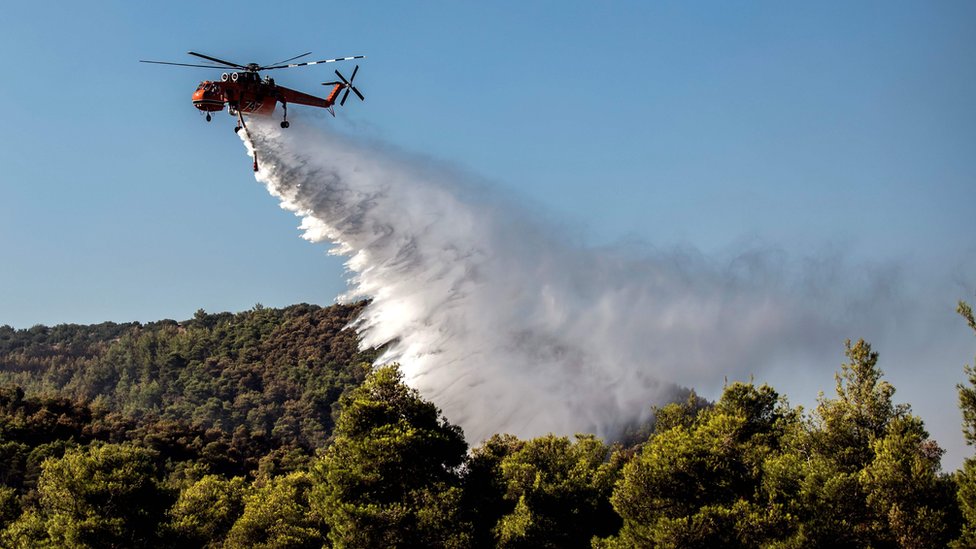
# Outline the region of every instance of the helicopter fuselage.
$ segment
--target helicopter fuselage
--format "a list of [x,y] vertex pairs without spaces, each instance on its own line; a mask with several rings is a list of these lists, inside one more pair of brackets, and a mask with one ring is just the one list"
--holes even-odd
[[210,113],[220,111],[229,106],[232,114],[240,113],[251,115],[271,115],[279,101],[285,104],[294,103],[317,107],[328,108],[332,106],[341,90],[342,85],[336,85],[327,98],[320,98],[277,85],[272,78],[261,79],[257,72],[224,73],[219,81],[202,81],[192,95],[193,105],[199,110]]

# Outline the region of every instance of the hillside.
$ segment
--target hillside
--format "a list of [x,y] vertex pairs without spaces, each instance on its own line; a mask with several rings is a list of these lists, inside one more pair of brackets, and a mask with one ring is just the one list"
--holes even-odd
[[[30,547],[824,547],[970,547],[976,540],[976,459],[967,460],[963,470],[950,474],[940,471],[941,450],[908,404],[898,403],[868,342],[848,342],[833,397],[822,396],[811,413],[794,407],[770,386],[738,382],[728,384],[718,402],[707,403],[691,392],[685,401],[656,408],[654,421],[629,434],[634,444],[610,444],[585,433],[572,438],[549,435],[526,440],[501,433],[469,449],[461,430],[405,383],[397,366],[367,368],[376,351],[358,352],[356,334],[345,328],[365,304],[324,308],[308,305],[215,314],[200,311],[188,321],[0,329],[0,547]],[[959,387],[967,439],[976,443],[976,372],[968,368],[969,384]],[[975,331],[972,309],[960,303],[960,311]]]
[[345,390],[360,383],[367,371],[361,364],[371,362],[375,353],[359,351],[355,332],[346,328],[365,304],[324,307],[302,304],[279,309],[257,306],[248,312],[209,314],[200,309],[191,320],[117,324],[37,326],[22,331],[0,326],[0,386],[7,386],[8,399],[19,390],[28,398],[37,397],[33,406],[69,418],[61,427],[65,429],[74,421],[80,434],[84,422],[102,426],[77,436],[123,440],[149,436],[173,436],[173,431],[184,432],[205,441],[237,440],[255,448],[242,451],[251,463],[271,450],[282,452],[295,450],[307,455],[324,444],[332,429],[332,407]]

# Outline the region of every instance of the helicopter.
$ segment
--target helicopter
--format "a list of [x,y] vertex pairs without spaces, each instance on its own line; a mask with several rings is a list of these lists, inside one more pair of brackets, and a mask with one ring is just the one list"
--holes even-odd
[[[362,55],[295,63],[288,63],[309,56],[312,51],[268,65],[260,65],[256,63],[239,64],[189,50],[188,54],[209,61],[214,64],[197,64],[144,60],[139,61],[145,63],[206,68],[234,68],[235,72],[224,72],[218,81],[202,81],[192,95],[192,104],[199,110],[206,113],[207,123],[213,119],[211,113],[222,111],[226,105],[230,115],[238,117],[238,124],[233,131],[247,130],[243,115],[254,115],[271,116],[278,102],[282,104],[284,114],[280,126],[288,129],[287,108],[289,103],[325,108],[335,117],[334,106],[341,92],[345,91],[338,103],[342,107],[350,93],[354,93],[361,101],[365,100],[363,94],[352,84],[360,67],[356,65],[348,81],[337,69],[335,73],[340,81],[322,82],[324,86],[334,86],[328,96],[321,98],[278,85],[271,77],[261,78],[259,71],[274,70],[366,58]],[[257,172],[257,160],[255,156],[254,168]]]
[[287,108],[289,103],[325,108],[334,116],[334,105],[340,93],[346,90],[338,104],[343,106],[351,90],[361,100],[365,99],[363,95],[352,83],[359,69],[358,64],[348,80],[336,69],[335,73],[340,80],[321,84],[334,86],[327,98],[321,98],[277,85],[272,77],[260,78],[259,71],[299,67],[366,58],[362,55],[297,63],[287,63],[312,54],[308,52],[265,66],[254,63],[242,64],[230,62],[190,50],[189,54],[220,65],[211,65],[139,60],[144,63],[210,68],[231,67],[239,71],[221,74],[220,81],[204,81],[199,84],[192,97],[193,106],[207,114],[206,119],[209,123],[212,118],[210,113],[221,111],[226,105],[231,116],[250,115],[272,115],[278,101],[282,103],[284,114],[280,127],[288,129]]

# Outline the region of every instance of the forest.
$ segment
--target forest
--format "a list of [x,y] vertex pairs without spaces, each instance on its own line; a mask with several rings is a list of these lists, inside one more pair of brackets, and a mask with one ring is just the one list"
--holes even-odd
[[[837,367],[835,393],[821,396],[811,411],[792,406],[772,386],[730,381],[715,403],[690,392],[684,401],[653,407],[652,420],[616,442],[585,434],[520,439],[502,432],[470,448],[461,430],[405,382],[397,365],[372,366],[381,349],[360,350],[352,324],[365,303],[324,307],[304,304],[278,309],[259,306],[238,314],[198,312],[188,321],[0,328],[0,547],[266,547],[270,548],[481,547],[627,548],[636,547],[976,547],[976,455],[955,472],[941,470],[942,450],[907,403],[899,403],[868,341],[844,341],[846,360]],[[976,369],[960,364],[959,409],[966,443],[976,444]],[[976,334],[972,307],[960,302],[959,313]]]

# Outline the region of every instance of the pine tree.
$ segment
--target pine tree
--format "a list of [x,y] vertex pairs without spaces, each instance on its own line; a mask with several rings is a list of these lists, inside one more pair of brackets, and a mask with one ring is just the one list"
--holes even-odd
[[[976,547],[976,456],[965,459],[962,469],[957,474],[957,498],[963,517],[963,524],[962,535],[956,542],[956,547]],[[968,384],[958,384],[959,404],[963,418],[963,431],[967,445],[976,445],[976,361],[974,365],[966,365],[964,370],[968,378]],[[976,318],[970,305],[960,300],[957,311],[965,319],[972,330],[976,333]]]
[[317,484],[312,493],[312,506],[324,518],[330,529],[329,538],[334,547],[446,547],[467,545],[469,527],[458,522],[461,494],[459,469],[465,457],[467,447],[460,429],[444,420],[435,405],[422,399],[417,392],[404,384],[400,370],[396,365],[381,367],[368,376],[364,384],[343,397],[332,443],[313,470]]

